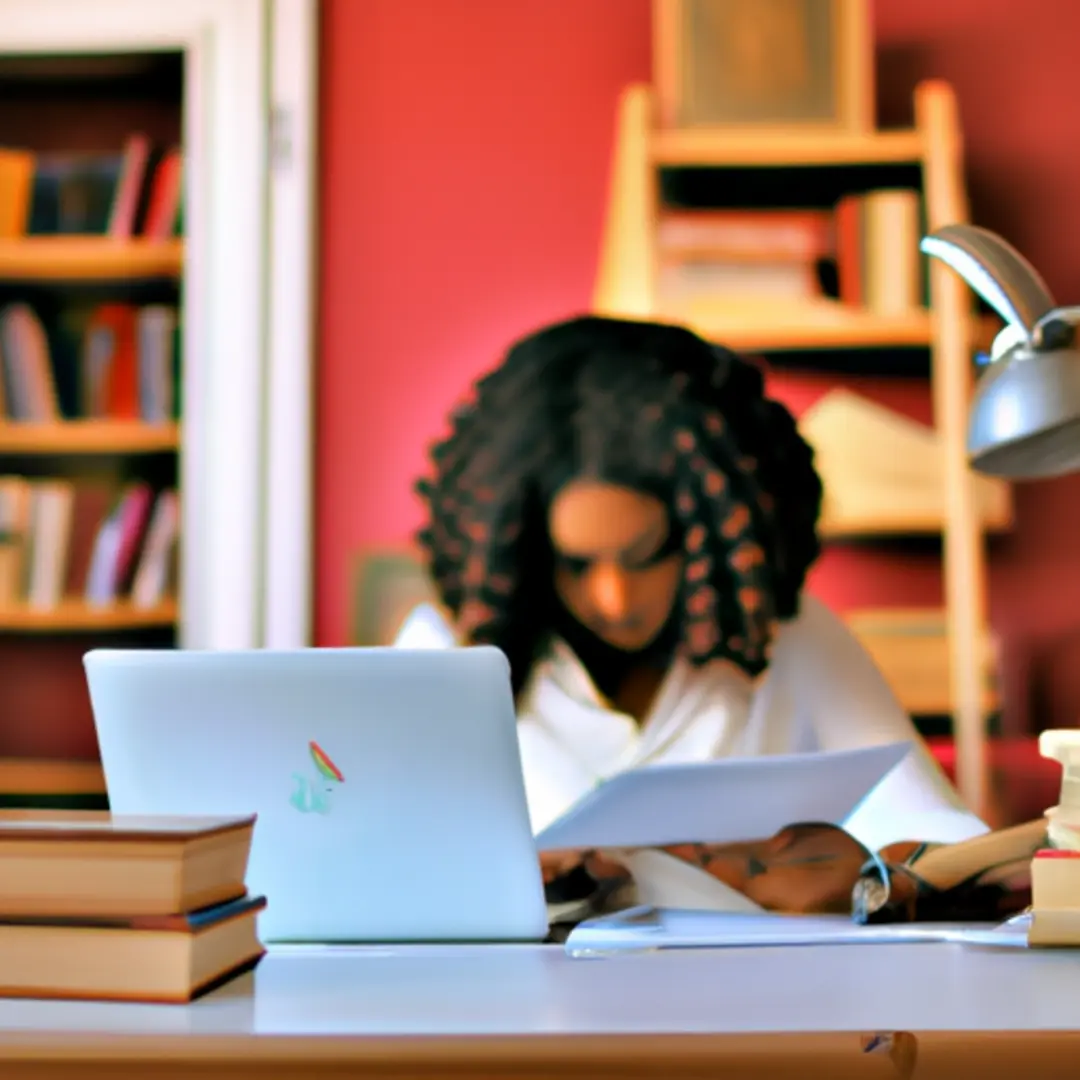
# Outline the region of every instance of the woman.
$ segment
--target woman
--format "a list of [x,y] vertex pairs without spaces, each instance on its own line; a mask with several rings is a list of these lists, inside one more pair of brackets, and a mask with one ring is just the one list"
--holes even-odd
[[[845,823],[855,870],[867,853],[912,837],[941,844],[984,833],[985,825],[964,808],[874,664],[840,619],[803,590],[820,548],[816,530],[823,490],[810,451],[786,408],[766,397],[758,368],[680,327],[586,316],[552,325],[519,341],[451,418],[451,433],[433,449],[433,475],[418,485],[429,519],[420,536],[440,599],[460,643],[498,645],[509,657],[519,712],[522,759],[533,826],[541,830],[601,780],[621,770],[655,763],[850,748],[910,739],[915,748]],[[550,873],[568,869],[580,854],[548,858]],[[419,622],[404,629],[399,644],[415,644]],[[701,865],[706,857],[680,850],[677,854]]]

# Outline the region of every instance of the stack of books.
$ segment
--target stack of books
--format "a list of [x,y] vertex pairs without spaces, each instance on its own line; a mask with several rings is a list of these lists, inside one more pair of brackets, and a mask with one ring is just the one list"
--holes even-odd
[[265,952],[257,933],[257,913],[265,907],[265,898],[250,895],[245,884],[255,818],[132,817],[95,812],[12,811],[0,811],[0,996],[184,1003],[254,968]]
[[1063,771],[1059,803],[1046,811],[1049,847],[1037,852],[1032,862],[1031,879],[1032,900],[1028,930],[1028,944],[1033,947],[1080,946],[1080,730],[1051,730],[1040,735],[1040,751],[1043,756],[1060,761]]

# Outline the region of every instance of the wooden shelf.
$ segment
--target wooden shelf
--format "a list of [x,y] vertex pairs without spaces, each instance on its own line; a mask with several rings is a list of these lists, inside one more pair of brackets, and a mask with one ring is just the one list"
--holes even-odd
[[650,133],[649,154],[654,164],[662,166],[707,167],[726,166],[741,167],[795,167],[804,165],[917,164],[923,157],[923,139],[916,130],[881,131],[867,134],[807,133],[785,131],[777,135],[725,134],[720,136],[703,128],[658,130]]
[[[880,517],[846,518],[838,524],[823,514],[818,530],[821,540],[834,542],[940,537],[944,534],[944,520],[942,516],[920,518],[898,514],[893,518]],[[1012,518],[988,518],[983,521],[987,532],[998,536],[1007,533],[1013,525]]]
[[73,282],[126,281],[180,277],[183,268],[184,248],[183,239],[159,241],[141,239],[123,240],[97,236],[53,236],[49,235],[0,240],[0,281],[69,281]]
[[[867,167],[879,166],[880,186],[901,186],[921,189],[926,229],[969,220],[962,170],[962,140],[955,94],[943,80],[924,80],[915,88],[913,128],[852,134],[786,129],[758,135],[722,129],[658,128],[656,94],[648,83],[629,85],[620,97],[605,217],[591,307],[597,314],[660,320],[688,326],[702,337],[747,353],[800,354],[800,363],[824,367],[839,363],[850,372],[862,366],[863,353],[880,352],[865,364],[906,367],[905,348],[924,352],[934,398],[935,427],[941,446],[943,584],[948,613],[921,690],[920,657],[892,647],[894,635],[885,635],[885,660],[895,659],[893,684],[951,713],[958,749],[957,784],[971,810],[980,813],[986,797],[986,773],[982,757],[988,696],[984,661],[986,567],[982,539],[987,528],[974,499],[963,497],[969,484],[965,440],[973,374],[972,351],[988,346],[999,324],[975,316],[970,291],[945,266],[932,268],[935,313],[919,310],[891,318],[820,301],[782,308],[775,302],[687,302],[665,295],[658,269],[660,220],[667,198],[664,167],[758,169],[766,205],[788,205],[781,170],[799,169],[809,192],[827,168],[851,171],[851,192],[879,185],[867,177]],[[730,199],[731,205],[750,205],[754,177],[730,177],[743,199]],[[833,204],[840,193],[829,182],[814,205]],[[724,204],[723,183],[706,201]],[[913,357],[912,374],[921,374],[923,357]]]
[[150,424],[136,421],[79,420],[44,424],[9,422],[0,422],[0,455],[46,455],[99,454],[118,455],[175,452],[179,445],[179,427],[177,423]]
[[37,759],[22,759],[0,758],[0,795],[53,795],[60,796],[83,795],[105,795],[106,787],[102,769],[98,762]]
[[[950,686],[950,675],[947,614],[944,609],[899,607],[880,609],[856,609],[846,613],[845,622],[867,650],[907,712],[921,716],[948,715],[955,709],[955,702]],[[999,710],[1000,702],[995,676],[998,660],[998,644],[992,634],[986,632],[980,641],[978,661],[981,668],[981,712],[985,717]]]
[[[930,347],[933,331],[933,315],[927,310],[896,316],[884,316],[848,308],[835,301],[794,305],[787,311],[775,304],[760,307],[751,303],[696,303],[668,307],[660,317],[683,323],[702,336],[737,350],[784,351]],[[1001,325],[999,319],[981,317],[972,319],[973,333],[972,347],[986,348]]]
[[123,601],[106,607],[93,607],[79,600],[64,600],[56,609],[39,610],[24,606],[6,608],[0,607],[0,632],[52,633],[138,630],[143,629],[166,628],[176,623],[179,609],[174,601],[168,601],[152,608],[142,609]]

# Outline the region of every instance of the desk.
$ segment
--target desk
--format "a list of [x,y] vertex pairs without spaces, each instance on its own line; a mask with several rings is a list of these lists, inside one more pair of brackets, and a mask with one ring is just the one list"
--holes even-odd
[[863,1043],[871,1034],[915,1033],[897,1046],[916,1047],[916,1076],[1075,1076],[1080,1036],[1080,954],[977,950],[949,943],[683,951],[598,959],[568,959],[560,948],[536,946],[356,948],[285,948],[272,950],[255,973],[187,1007],[22,1001],[0,1001],[0,1077],[4,1080],[178,1080],[182,1077],[311,1080],[356,1076],[384,1078],[640,1078],[772,1076],[885,1077],[912,1075],[902,1055],[864,1051]]

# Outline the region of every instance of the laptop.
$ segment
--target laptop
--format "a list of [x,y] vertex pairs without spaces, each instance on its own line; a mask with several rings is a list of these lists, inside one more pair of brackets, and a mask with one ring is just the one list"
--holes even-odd
[[276,651],[92,650],[84,663],[111,810],[119,814],[190,815],[258,815],[248,869],[249,892],[268,897],[258,928],[264,942],[407,942],[538,941],[547,937],[548,921],[541,873],[527,807],[508,664],[503,652],[488,646],[435,651],[380,647]]

